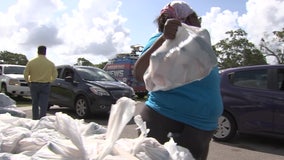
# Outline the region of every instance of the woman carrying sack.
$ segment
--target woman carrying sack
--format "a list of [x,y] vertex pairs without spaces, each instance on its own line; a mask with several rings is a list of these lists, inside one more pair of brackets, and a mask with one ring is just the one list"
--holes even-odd
[[[186,148],[191,152],[194,158],[203,160],[207,159],[210,141],[218,125],[218,119],[223,110],[222,100],[220,92],[220,79],[217,65],[211,67],[210,72],[200,79],[182,85],[177,87],[164,90],[149,91],[145,105],[140,114],[150,130],[148,136],[156,139],[162,144],[169,140],[168,134],[172,133],[174,140],[177,144]],[[162,9],[160,15],[156,20],[158,27],[159,33],[151,37],[147,45],[145,46],[140,58],[137,61],[134,68],[134,73],[137,80],[144,81],[146,71],[149,67],[151,59],[151,55],[157,51],[166,40],[174,40],[178,29],[182,23],[190,26],[201,27],[200,21],[193,9],[186,3],[181,1],[172,1]],[[154,76],[159,73],[156,71],[151,73]],[[180,70],[176,70],[176,72],[183,72]],[[172,67],[170,64],[165,67]]]

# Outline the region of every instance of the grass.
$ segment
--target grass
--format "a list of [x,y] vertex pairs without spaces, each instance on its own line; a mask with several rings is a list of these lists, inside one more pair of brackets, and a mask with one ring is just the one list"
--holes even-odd
[[9,97],[16,101],[16,106],[18,107],[22,107],[31,106],[31,98],[29,97]]
[[[12,99],[16,101],[16,106],[18,107],[22,107],[31,106],[31,97],[11,97]],[[144,98],[140,98],[136,97],[135,100],[140,101],[145,101],[147,97],[146,95]]]

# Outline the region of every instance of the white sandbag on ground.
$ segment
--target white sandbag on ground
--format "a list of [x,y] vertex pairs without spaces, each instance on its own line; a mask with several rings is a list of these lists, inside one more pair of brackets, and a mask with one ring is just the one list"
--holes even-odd
[[[141,133],[139,137],[131,139],[125,138],[118,139],[122,131],[129,121],[133,118],[136,102],[131,99],[125,97],[118,100],[116,104],[113,105],[109,120],[108,129],[94,123],[85,123],[81,120],[75,119],[65,114],[59,112],[54,115],[56,116],[48,116],[44,117],[39,120],[33,120],[24,118],[14,117],[8,114],[0,115],[0,158],[11,159],[19,158],[24,160],[27,159],[34,159],[47,160],[52,159],[65,160],[116,160],[121,159],[138,160],[191,160],[193,159],[189,151],[185,149],[181,150],[174,142],[170,141],[166,144],[160,144],[156,139],[146,136],[149,131],[146,127],[146,124],[139,115],[134,118],[136,123],[140,129]],[[26,121],[29,125],[23,125]]]
[[143,77],[145,82],[146,88],[148,91],[167,90],[178,87],[183,85],[203,78],[208,75],[213,67],[217,65],[217,61],[216,56],[211,46],[210,35],[206,29],[199,28],[183,24],[178,29],[175,39],[171,40],[167,40],[151,55],[150,60],[150,64]]
[[0,93],[0,114],[10,113],[12,115],[18,117],[26,117],[26,116],[25,112],[21,111],[22,110],[17,109],[16,102],[11,98],[5,94],[4,93]]
[[2,93],[0,93],[0,107],[15,106],[16,104],[16,102],[8,96],[6,94]]

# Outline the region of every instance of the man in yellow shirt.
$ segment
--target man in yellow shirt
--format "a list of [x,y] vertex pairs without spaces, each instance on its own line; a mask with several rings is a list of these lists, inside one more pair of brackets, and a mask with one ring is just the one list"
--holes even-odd
[[46,114],[48,106],[48,99],[50,91],[50,82],[53,82],[56,78],[58,74],[55,66],[54,63],[47,59],[45,55],[46,55],[46,47],[44,46],[39,46],[38,49],[38,56],[27,63],[24,73],[24,77],[26,81],[30,83],[30,87],[32,102],[32,115],[34,120],[38,120],[42,117],[46,116]]

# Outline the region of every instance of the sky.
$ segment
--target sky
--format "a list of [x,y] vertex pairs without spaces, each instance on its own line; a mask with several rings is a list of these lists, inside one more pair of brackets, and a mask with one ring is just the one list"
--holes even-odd
[[[68,64],[72,65],[76,63],[78,58],[85,58],[94,64],[98,64],[104,62],[113,57],[118,53],[126,53],[131,51],[130,45],[145,45],[150,37],[158,30],[154,21],[159,14],[161,9],[172,0],[40,0],[0,0],[0,51],[6,51],[23,54],[30,60],[37,56],[37,46],[42,45],[47,45],[47,57],[57,65]],[[213,45],[222,39],[228,37],[224,32],[241,28],[247,32],[249,41],[257,45],[264,34],[284,28],[284,0],[183,0],[191,6],[202,19],[202,27],[209,31]]]

